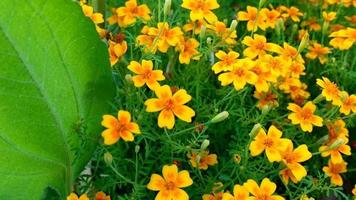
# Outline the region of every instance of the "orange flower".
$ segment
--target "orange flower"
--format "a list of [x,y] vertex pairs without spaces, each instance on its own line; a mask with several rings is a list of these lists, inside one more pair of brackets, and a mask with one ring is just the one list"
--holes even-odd
[[261,35],[255,34],[254,33],[254,38],[247,36],[243,39],[242,43],[248,46],[243,52],[244,56],[246,56],[251,59],[252,59],[258,56],[262,56],[266,54],[266,51],[275,51],[280,48],[279,46],[273,43],[267,43],[267,41],[265,37]]
[[82,194],[79,198],[77,194],[73,193],[72,193],[65,199],[70,200],[89,200],[88,196],[86,194]]
[[191,10],[190,15],[190,19],[193,21],[205,19],[210,23],[217,21],[217,18],[215,14],[211,11],[220,7],[216,0],[183,0],[183,2],[181,6],[184,8]]
[[149,21],[150,19],[150,10],[147,5],[143,4],[138,6],[136,0],[129,0],[125,2],[125,7],[121,7],[116,10],[117,16],[120,18],[122,18],[122,23],[123,27],[125,27],[135,23],[137,18],[139,18],[145,21]]
[[86,5],[82,5],[82,10],[85,16],[90,18],[95,24],[99,24],[104,22],[103,15],[100,13],[94,13],[93,8],[93,7]]
[[191,21],[183,26],[183,30],[186,32],[193,31],[194,34],[200,34],[201,31],[204,25],[205,27],[206,23],[204,20],[198,20],[196,21]]
[[[341,153],[345,155],[351,155],[351,149],[349,145],[347,145],[348,141],[348,139],[343,139],[339,138],[341,139],[332,140],[326,145],[320,146],[319,148],[319,152],[321,152],[322,157],[326,157],[330,156],[331,161],[336,164],[339,163],[344,162]],[[338,142],[339,142],[339,140],[343,142],[341,143],[336,145],[336,147],[333,147],[335,141]]]
[[329,141],[333,141],[337,139],[337,138],[341,138],[345,140],[348,140],[349,135],[348,130],[345,126],[346,126],[345,122],[341,119],[339,119],[329,123],[328,122],[327,126],[329,134]]
[[157,174],[152,174],[150,181],[147,186],[148,189],[154,191],[159,191],[155,199],[156,200],[188,200],[189,198],[188,194],[182,189],[189,186],[193,184],[193,180],[190,178],[189,171],[185,170],[178,172],[178,169],[176,165],[165,165],[162,171],[163,177]]
[[132,80],[133,80],[135,86],[137,87],[141,87],[145,85],[145,84],[152,90],[154,90],[161,85],[157,82],[166,79],[164,78],[162,70],[153,70],[153,64],[151,60],[142,60],[142,64],[139,63],[135,61],[131,61],[128,67],[129,70],[137,74],[138,75],[133,76]]
[[223,71],[227,71],[232,69],[234,64],[236,63],[238,56],[239,58],[239,53],[238,53],[234,51],[230,51],[227,53],[226,53],[223,51],[219,50],[215,55],[221,61],[216,62],[212,67],[212,71],[213,70],[215,74],[217,74]]
[[313,126],[317,126],[321,127],[323,124],[322,125],[323,120],[322,118],[314,114],[316,107],[311,101],[308,101],[302,108],[296,104],[292,103],[289,103],[287,109],[293,112],[294,113],[289,114],[287,118],[291,120],[292,124],[300,124],[301,128],[303,131],[312,132]]
[[193,38],[186,39],[182,38],[182,39],[178,44],[176,48],[180,53],[179,55],[179,59],[180,63],[185,64],[189,64],[191,59],[198,60],[199,58],[198,53],[199,55],[199,51],[195,49],[198,47],[199,47],[199,42]]
[[102,136],[104,139],[104,144],[109,145],[111,145],[115,143],[121,138],[125,141],[133,141],[134,137],[132,133],[136,134],[140,134],[141,133],[139,127],[136,123],[132,122],[131,121],[131,116],[129,112],[123,110],[119,110],[117,119],[111,115],[104,115],[101,124],[107,129],[102,132]]
[[228,72],[223,73],[218,76],[218,80],[221,81],[221,85],[223,86],[230,85],[232,82],[236,90],[239,90],[243,88],[247,83],[252,84],[254,84],[257,80],[257,75],[250,70],[254,67],[254,63],[252,60],[248,59],[237,59],[231,70]]
[[249,198],[249,191],[243,186],[236,184],[233,189],[233,195],[229,193],[228,192],[223,194],[222,200],[248,200]]
[[298,78],[301,76],[307,74],[304,72],[305,68],[304,64],[297,61],[292,61],[292,62],[289,66],[288,72],[289,71],[291,77]]
[[323,18],[325,22],[330,22],[334,20],[335,18],[336,20],[336,14],[338,13],[334,12],[330,12],[328,13],[324,11],[322,13]]
[[[289,141],[286,150],[281,152],[282,160],[282,161],[290,171],[293,176],[292,181],[294,180],[298,182],[304,177],[308,174],[307,173],[306,169],[299,163],[309,160],[312,156],[312,154],[308,151],[308,147],[304,144],[297,147],[297,148],[293,149],[293,145],[292,141]],[[288,178],[284,179],[288,181]]]
[[158,118],[158,124],[159,128],[166,127],[169,129],[173,129],[175,122],[175,116],[184,121],[190,123],[195,115],[194,110],[183,104],[185,104],[191,100],[191,96],[187,94],[186,90],[180,89],[172,95],[171,88],[167,85],[166,85],[156,88],[155,93],[158,98],[152,98],[145,101],[146,109],[147,112],[156,112],[160,111]]
[[217,159],[217,155],[215,154],[209,154],[209,152],[207,151],[203,151],[198,154],[193,152],[187,155],[190,160],[190,162],[193,167],[197,167],[200,169],[207,170],[208,168],[208,166],[212,166],[218,163]]
[[331,102],[335,105],[340,105],[341,103],[340,95],[340,91],[337,85],[329,80],[328,78],[324,77],[323,76],[321,81],[321,79],[317,79],[317,85],[318,85],[322,88],[322,92],[321,94],[325,97],[327,101],[333,101]]
[[287,12],[281,15],[286,18],[290,18],[291,20],[295,22],[299,22],[300,21],[299,17],[304,15],[302,14],[304,13],[299,12],[299,9],[293,6],[289,8],[286,8],[285,12]]
[[97,192],[95,196],[95,200],[111,200],[111,197],[110,196],[105,194],[104,192],[100,191],[101,192]]
[[183,35],[183,33],[179,27],[175,27],[171,29],[170,28],[168,23],[167,22],[161,23],[163,22],[159,22],[157,25],[157,28],[150,28],[148,31],[148,35],[153,36],[155,36],[157,41],[158,50],[162,52],[162,53],[166,53],[169,47],[172,46],[176,46],[179,42],[181,38]]
[[266,28],[269,27],[271,27],[273,29],[275,28],[275,24],[276,24],[278,19],[280,19],[280,12],[277,12],[279,11],[273,9],[271,10],[270,10],[266,8],[262,8],[264,9],[260,9],[262,10],[260,11],[262,15],[263,15],[265,20],[265,24]]
[[323,172],[324,170],[325,174],[331,178],[331,183],[338,186],[342,186],[343,185],[343,181],[341,175],[339,174],[347,172],[347,167],[346,169],[347,163],[345,162],[338,163],[336,164],[334,163],[330,160],[329,159],[328,166],[323,166]]
[[211,29],[215,35],[216,34],[222,41],[223,42],[230,45],[236,44],[236,40],[235,40],[237,37],[236,30],[232,30],[229,28],[227,28],[225,23],[223,22],[217,21],[212,25],[207,25],[207,28]]
[[127,50],[127,42],[124,40],[121,41],[117,43],[113,41],[109,40],[109,49],[110,60],[111,66],[115,65],[126,52]]
[[276,189],[276,184],[272,182],[267,178],[264,178],[262,181],[260,186],[258,186],[258,185],[254,180],[250,179],[245,183],[242,185],[255,197],[251,197],[248,199],[259,200],[284,200],[284,198],[283,197],[279,195],[275,195],[274,193]]
[[324,47],[320,44],[315,42],[313,45],[308,48],[309,50],[309,51],[306,55],[306,57],[311,59],[313,60],[317,58],[318,58],[321,64],[323,64],[327,62],[327,57],[326,55],[330,53],[330,49],[328,47]]
[[270,68],[271,66],[258,60],[255,63],[255,65],[252,69],[252,70],[257,76],[258,77],[256,82],[254,85],[256,89],[256,91],[261,92],[266,92],[269,90],[270,86],[269,82],[270,83],[274,83],[277,82],[277,76],[276,76],[272,73]]
[[147,52],[155,53],[157,49],[157,45],[155,45],[155,40],[157,36],[155,35],[148,35],[150,28],[151,27],[145,26],[144,26],[141,31],[141,35],[137,36],[136,40],[140,46],[145,46],[144,51]]
[[257,89],[254,93],[254,97],[258,99],[258,104],[256,106],[260,109],[261,109],[265,106],[275,107],[278,106],[278,102],[277,95],[271,92],[272,91],[262,92],[258,92]]
[[277,48],[273,49],[276,50],[273,52],[279,53],[282,57],[283,59],[287,60],[296,61],[300,63],[304,63],[304,61],[302,57],[296,48],[293,47],[288,44],[289,43],[284,42],[283,48]]
[[249,31],[253,31],[253,32],[257,31],[258,28],[260,28],[263,30],[267,29],[266,28],[266,25],[264,17],[265,16],[261,14],[258,14],[258,10],[256,7],[248,6],[247,7],[247,12],[243,11],[239,11],[237,14],[237,20],[242,21],[248,21],[247,24],[247,30]]
[[270,162],[279,161],[283,160],[282,159],[280,152],[285,150],[288,144],[288,139],[281,138],[282,134],[283,133],[273,125],[269,127],[267,135],[263,128],[260,129],[258,133],[254,139],[255,140],[250,143],[249,149],[251,153],[252,156],[256,156],[260,155],[264,150],[269,161]]
[[283,57],[279,56],[272,56],[268,54],[266,55],[264,55],[261,60],[269,67],[271,73],[275,78],[275,79],[279,77],[280,76],[284,77],[286,76],[288,72],[288,68],[291,64],[291,62],[292,61],[283,59]]
[[340,112],[346,115],[348,115],[352,112],[355,113],[356,111],[356,95],[349,95],[346,91],[342,91],[340,94],[341,103],[339,104],[340,108]]

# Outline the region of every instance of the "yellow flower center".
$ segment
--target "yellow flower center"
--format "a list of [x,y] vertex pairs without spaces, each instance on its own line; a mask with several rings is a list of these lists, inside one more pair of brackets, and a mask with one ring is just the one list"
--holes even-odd
[[235,75],[241,77],[245,75],[245,70],[241,68],[239,68],[235,70],[234,73]]
[[167,190],[172,190],[176,188],[175,183],[173,182],[168,182],[168,184],[167,182],[165,186]]
[[263,143],[266,147],[270,147],[274,145],[272,144],[274,143],[272,139],[268,138],[266,139],[265,139]]

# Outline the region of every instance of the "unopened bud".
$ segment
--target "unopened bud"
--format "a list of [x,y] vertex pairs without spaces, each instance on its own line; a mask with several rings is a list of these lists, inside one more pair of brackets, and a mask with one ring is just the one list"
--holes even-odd
[[202,142],[201,146],[201,150],[203,150],[207,149],[208,145],[209,147],[210,141],[206,139]]
[[313,101],[314,104],[316,104],[324,100],[326,98],[321,94],[319,94]]
[[200,163],[201,158],[202,157],[198,154],[195,159],[196,163]]
[[171,7],[172,1],[170,0],[165,0],[164,7],[164,14],[165,16],[169,15],[170,9],[171,11]]
[[281,19],[278,19],[275,26],[275,30],[277,35],[280,36],[283,31],[284,27],[284,23],[283,19],[279,18]]
[[135,153],[138,153],[140,149],[140,147],[141,146],[137,145],[135,147]]
[[230,28],[230,32],[231,32],[235,31],[238,23],[237,20],[233,20],[231,23]]
[[111,153],[110,152],[106,152],[104,155],[104,162],[108,165],[110,166],[112,163],[113,158]]
[[267,104],[263,106],[262,109],[262,115],[266,115],[271,109],[272,107],[269,105]]
[[304,34],[302,39],[298,48],[298,52],[301,53],[305,48],[307,46],[309,42],[309,36],[308,32],[304,32],[306,33]]
[[202,40],[205,36],[206,32],[206,26],[204,25],[202,25],[200,31],[200,35],[199,36]]
[[328,150],[333,150],[339,147],[344,144],[345,144],[346,141],[342,138],[338,138],[329,146]]
[[228,118],[229,114],[227,111],[224,111],[220,113],[215,116],[211,121],[211,123],[218,123],[222,121],[223,121]]
[[212,43],[212,39],[213,38],[209,37],[206,39],[207,44],[210,45]]
[[130,74],[126,74],[125,76],[125,80],[129,83],[130,83],[134,82],[132,80],[132,76]]
[[323,35],[327,35],[327,34],[329,27],[330,23],[326,21],[324,21],[322,28],[322,33]]
[[259,8],[262,8],[264,4],[265,4],[267,0],[260,0],[259,4]]
[[255,137],[259,132],[262,127],[262,125],[258,123],[257,124],[256,123],[252,129],[249,134],[251,138],[255,138]]
[[329,135],[327,135],[329,134],[325,135],[319,139],[316,143],[318,144],[322,144],[326,143],[329,139]]

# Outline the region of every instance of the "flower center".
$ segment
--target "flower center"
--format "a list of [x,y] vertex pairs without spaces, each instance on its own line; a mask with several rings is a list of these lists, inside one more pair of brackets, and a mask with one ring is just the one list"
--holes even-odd
[[150,79],[152,74],[151,71],[148,71],[143,74],[143,78],[147,80],[148,79]]
[[264,140],[263,144],[267,147],[271,147],[273,144],[274,143],[272,139],[268,138]]
[[174,182],[168,182],[168,184],[167,182],[165,186],[167,190],[171,190],[175,189],[175,185]]
[[241,77],[245,75],[245,71],[243,69],[239,68],[240,69],[236,69],[234,72],[235,75]]
[[265,46],[265,43],[262,42],[258,42],[256,45],[256,49],[260,50],[264,50]]
[[270,199],[268,195],[262,194],[260,195],[255,199],[260,200],[269,200]]
[[313,114],[309,109],[304,109],[301,113],[301,117],[305,120],[307,120],[311,118]]
[[166,103],[165,108],[169,110],[172,110],[174,107],[174,103],[172,99],[169,99]]

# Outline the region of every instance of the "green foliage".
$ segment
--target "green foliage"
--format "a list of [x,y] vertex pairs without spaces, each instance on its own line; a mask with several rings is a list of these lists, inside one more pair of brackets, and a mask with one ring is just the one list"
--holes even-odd
[[51,199],[41,195],[56,195],[56,190],[64,197],[72,190],[73,182],[90,159],[99,135],[101,115],[107,111],[114,93],[114,89],[109,66],[107,50],[104,43],[100,41],[93,25],[90,20],[83,16],[79,5],[74,2],[66,0],[1,0],[0,5],[0,136],[0,199],[16,199],[37,200],[41,197],[45,199]]

